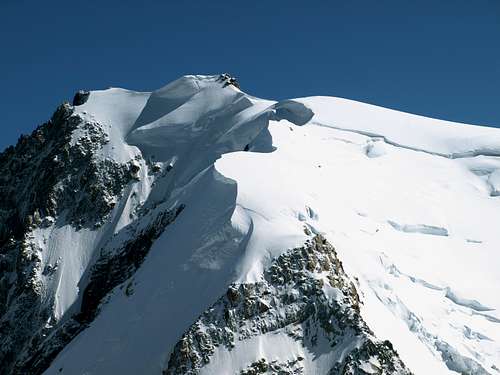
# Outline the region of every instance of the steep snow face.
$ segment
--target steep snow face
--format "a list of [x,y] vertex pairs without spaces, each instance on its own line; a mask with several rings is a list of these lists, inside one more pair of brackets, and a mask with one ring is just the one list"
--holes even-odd
[[[41,242],[46,241],[48,251],[42,254],[42,263],[46,266],[52,266],[57,265],[57,278],[50,280],[57,283],[57,287],[48,287],[55,291],[55,319],[61,319],[65,313],[78,299],[79,294],[83,288],[82,278],[91,265],[101,247],[109,240],[109,236],[120,227],[120,217],[123,213],[126,221],[130,212],[122,212],[119,207],[112,212],[113,216],[109,224],[97,230],[93,228],[77,230],[62,218],[54,228],[43,229],[36,232],[36,239]],[[124,138],[129,132],[143,108],[150,93],[141,93],[120,89],[113,88],[108,90],[98,91],[93,91],[86,103],[77,107],[74,116],[80,116],[85,121],[95,122],[103,126],[107,141],[95,154],[95,160],[111,160],[117,163],[128,163],[140,154],[138,150],[124,143]],[[72,143],[77,145],[85,134],[79,127],[72,135]],[[131,190],[142,190],[141,183]],[[68,243],[75,244],[68,248]]]
[[[45,373],[62,374],[158,374],[167,369],[174,347],[200,315],[223,296],[229,286],[261,283],[277,258],[320,233],[334,245],[347,273],[355,282],[361,302],[360,314],[377,338],[390,341],[404,363],[414,374],[500,374],[500,263],[498,225],[500,221],[500,130],[434,120],[337,98],[314,97],[275,102],[253,98],[215,76],[186,76],[152,93],[138,93],[117,89],[91,93],[88,102],[76,108],[81,115],[106,124],[111,139],[99,155],[121,161],[138,160],[140,174],[117,204],[109,232],[133,238],[132,225],[145,226],[150,219],[134,212],[184,204],[186,208],[152,245],[151,249],[133,277],[111,291],[95,320],[61,352]],[[227,373],[246,371],[262,359],[295,368],[299,354],[306,359],[303,374],[331,367],[325,358],[343,358],[341,353],[328,357],[326,336],[317,338],[322,344],[316,347],[294,339],[285,330],[237,341],[231,351],[219,346],[203,371],[222,369]],[[327,300],[335,299],[336,289],[323,289]],[[369,362],[366,372],[375,371],[376,363]]]
[[128,143],[138,146],[146,158],[174,167],[175,178],[171,178],[172,184],[183,186],[202,170],[211,165],[224,153],[242,150],[260,135],[267,125],[268,114],[273,103],[268,101],[256,101],[232,86],[223,87],[224,83],[218,76],[186,76],[152,93],[149,99],[127,138]]

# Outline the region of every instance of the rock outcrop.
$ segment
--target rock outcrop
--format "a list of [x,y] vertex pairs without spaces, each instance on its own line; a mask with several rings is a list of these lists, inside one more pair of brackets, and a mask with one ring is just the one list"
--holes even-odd
[[[109,136],[105,126],[75,113],[74,107],[66,103],[60,106],[49,121],[39,127],[29,136],[22,136],[16,146],[7,148],[0,156],[0,280],[0,374],[37,374],[42,372],[61,349],[94,318],[100,302],[115,286],[128,279],[140,265],[154,241],[182,210],[183,205],[157,213],[145,229],[126,228],[137,231],[135,238],[120,245],[116,252],[100,258],[92,270],[90,281],[84,292],[82,306],[79,313],[59,323],[54,315],[54,297],[46,287],[58,268],[58,263],[42,265],[42,253],[47,251],[36,237],[34,232],[59,225],[72,225],[76,231],[83,229],[94,230],[109,222],[111,212],[122,197],[125,187],[138,179],[139,166],[137,160],[131,160],[127,163],[119,163],[109,158],[97,157],[98,152],[109,142]],[[80,103],[87,94],[80,95]]]
[[86,103],[90,95],[90,93],[89,91],[79,90],[75,95],[72,102],[73,106],[78,106],[82,105]]
[[[332,351],[342,348],[343,355],[332,359],[330,374],[410,374],[389,341],[378,341],[360,315],[359,297],[354,284],[346,274],[334,248],[321,235],[317,235],[302,247],[290,250],[275,259],[260,282],[254,283],[232,284],[224,295],[215,304],[208,308],[182,337],[174,348],[163,375],[198,374],[203,367],[209,364],[215,352],[221,348],[232,350],[241,343],[254,337],[270,333],[286,334],[312,353],[326,340]],[[301,374],[305,367],[304,358],[292,358],[286,363],[276,363],[265,358],[249,364],[247,369],[242,370],[242,374]]]

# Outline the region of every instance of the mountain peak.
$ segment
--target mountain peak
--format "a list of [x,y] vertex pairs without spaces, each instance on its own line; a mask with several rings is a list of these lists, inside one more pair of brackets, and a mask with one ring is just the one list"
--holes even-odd
[[51,120],[0,155],[0,364],[0,374],[271,374],[500,374],[500,360],[498,223],[500,219],[500,130],[425,118],[340,98],[313,97],[274,101],[247,95],[230,75],[187,75],[153,92],[137,92],[118,88],[76,93],[73,103],[60,106]]

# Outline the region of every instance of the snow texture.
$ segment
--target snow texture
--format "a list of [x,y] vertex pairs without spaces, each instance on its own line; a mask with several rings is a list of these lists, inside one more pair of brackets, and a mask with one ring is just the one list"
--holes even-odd
[[[109,140],[95,152],[95,158],[133,166],[135,177],[127,184],[105,224],[98,228],[77,229],[60,216],[48,227],[34,230],[34,240],[41,248],[42,269],[56,270],[46,283],[55,296],[53,325],[77,312],[94,263],[101,257],[102,248],[110,257],[140,229],[148,227],[156,212],[183,204],[184,210],[155,240],[140,266],[125,282],[113,288],[100,305],[98,316],[59,353],[44,374],[160,374],[166,367],[177,342],[212,304],[222,297],[230,285],[263,282],[265,273],[279,256],[320,234],[333,244],[360,296],[360,314],[377,339],[389,341],[412,374],[500,374],[500,232],[500,130],[436,120],[339,98],[311,97],[277,102],[251,97],[219,76],[185,76],[149,94],[119,89],[91,91],[85,102],[74,109],[83,119],[101,124]],[[308,350],[284,333],[268,333],[249,339],[231,351],[221,347],[202,373],[253,371],[264,363],[296,370],[299,356],[305,358],[304,374],[315,374],[327,344]],[[376,361],[364,363],[366,374],[377,366]],[[334,299],[336,291],[325,289],[324,294]]]

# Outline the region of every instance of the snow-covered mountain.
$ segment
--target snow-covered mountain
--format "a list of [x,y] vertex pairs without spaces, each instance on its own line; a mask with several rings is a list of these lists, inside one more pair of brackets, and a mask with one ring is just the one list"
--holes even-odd
[[253,97],[240,90],[234,78],[223,76],[185,76],[150,94],[114,88],[76,94],[73,104],[60,105],[51,120],[0,154],[0,374],[419,374],[500,374],[500,130],[436,120],[339,98],[311,97],[276,102]]

